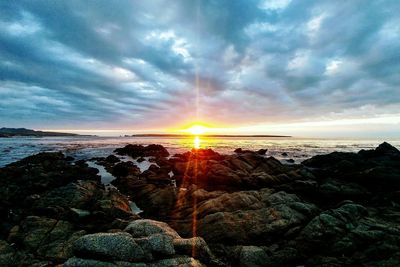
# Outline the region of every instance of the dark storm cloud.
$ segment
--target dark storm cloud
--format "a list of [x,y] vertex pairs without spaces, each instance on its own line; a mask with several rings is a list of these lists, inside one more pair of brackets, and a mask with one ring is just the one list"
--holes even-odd
[[[157,0],[147,1],[4,1],[0,4],[0,107],[2,125],[41,127],[45,126],[72,127],[78,123],[89,126],[103,125],[109,127],[133,126],[137,127],[166,126],[174,120],[186,120],[195,116],[196,87],[199,88],[200,120],[236,123],[307,119],[326,114],[339,113],[354,117],[361,108],[369,116],[387,113],[400,103],[399,81],[400,63],[400,21],[398,16],[400,5],[398,1],[291,1],[287,0],[261,1],[174,1]],[[369,114],[364,107],[372,107]]]

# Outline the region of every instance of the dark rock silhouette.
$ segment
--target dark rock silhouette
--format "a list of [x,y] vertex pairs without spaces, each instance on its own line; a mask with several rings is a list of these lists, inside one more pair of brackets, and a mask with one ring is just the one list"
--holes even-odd
[[161,145],[153,144],[146,146],[129,144],[122,148],[117,148],[114,152],[120,155],[127,155],[132,157],[133,158],[150,156],[157,157],[165,157],[169,156],[169,152]]

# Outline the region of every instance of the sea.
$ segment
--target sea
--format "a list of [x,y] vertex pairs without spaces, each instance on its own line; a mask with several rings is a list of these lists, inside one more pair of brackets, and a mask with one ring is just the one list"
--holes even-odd
[[62,151],[65,155],[72,156],[76,159],[84,159],[88,160],[95,157],[107,156],[113,153],[114,148],[122,147],[128,144],[140,144],[144,145],[153,144],[162,144],[171,154],[182,153],[190,150],[195,146],[202,148],[210,148],[222,154],[232,154],[236,148],[249,149],[249,150],[268,149],[266,156],[272,156],[284,163],[289,163],[288,159],[293,159],[296,164],[315,155],[326,154],[334,151],[349,152],[357,152],[362,149],[372,149],[376,147],[385,140],[400,150],[400,139],[392,140],[362,139],[333,139],[311,138],[281,137],[196,137],[192,136],[178,137],[110,137],[87,136],[76,136],[72,137],[22,137],[0,138],[0,167],[34,154],[42,152]]

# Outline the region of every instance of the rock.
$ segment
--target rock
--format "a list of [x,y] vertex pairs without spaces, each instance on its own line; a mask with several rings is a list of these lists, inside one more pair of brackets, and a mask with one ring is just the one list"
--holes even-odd
[[280,154],[284,157],[287,157],[288,155],[288,153],[284,152]]
[[259,247],[255,246],[244,246],[240,248],[238,252],[239,256],[239,266],[244,267],[263,266],[267,266],[268,261],[268,257],[265,251]]
[[[254,191],[239,192],[222,194],[218,196],[204,201],[198,202],[196,225],[197,229],[197,234],[202,237],[208,242],[218,243],[219,242],[225,243],[240,242],[243,244],[247,244],[259,241],[266,242],[271,241],[289,231],[292,227],[306,222],[317,212],[317,208],[313,205],[302,201],[294,195],[283,192],[272,193],[270,190],[265,189],[260,192]],[[174,211],[177,217],[170,222],[179,232],[182,236],[190,236],[192,232],[191,218],[192,214],[187,214],[186,210],[193,205],[190,201],[186,203],[182,203],[182,207]],[[178,216],[189,216],[186,219]]]
[[265,155],[268,150],[269,149],[259,149],[256,153],[260,155]]
[[112,175],[118,178],[119,177],[125,177],[129,175],[133,176],[137,176],[140,174],[140,170],[133,162],[129,161],[125,162],[121,162],[115,165],[111,170]]
[[133,263],[125,262],[115,262],[103,261],[91,259],[85,259],[73,257],[73,258],[68,259],[63,265],[63,267],[121,267],[125,266],[127,267],[136,266],[144,267],[148,266],[146,264],[140,265],[141,264],[135,265],[131,264]]
[[129,233],[134,237],[138,238],[143,237],[147,237],[151,235],[157,234],[161,234],[169,236],[174,239],[176,238],[180,238],[180,237],[176,231],[174,230],[166,223],[158,221],[146,219],[141,219],[143,220],[136,220],[131,222],[124,230],[125,231]]
[[296,162],[292,159],[288,159],[285,161],[292,164]]
[[243,150],[242,148],[238,148],[234,150],[234,152],[240,154],[248,152],[253,152],[249,150]]
[[50,191],[37,199],[34,203],[34,208],[39,209],[44,209],[50,207],[56,207],[84,209],[89,209],[93,199],[97,199],[101,197],[102,193],[99,182],[94,181],[77,181]]
[[146,160],[144,159],[146,158],[141,157],[137,159],[137,162],[140,163]]
[[91,180],[100,181],[100,177],[95,174],[97,174],[97,170],[93,168],[89,168],[73,165],[65,159],[63,153],[39,153],[39,154],[31,156],[14,163],[10,164],[5,167],[0,169],[1,182],[3,187],[12,186],[17,183],[22,192],[15,197],[19,199],[22,197],[36,193],[42,192],[49,189],[64,185],[77,180]]
[[138,185],[134,183],[131,185],[130,180],[126,180],[126,184],[125,182],[118,185],[118,188],[122,190],[126,193],[130,195],[132,200],[140,207],[146,207],[143,213],[143,216],[151,215],[155,215],[159,218],[164,218],[169,216],[176,203],[177,195],[176,188],[170,185],[166,186],[159,186],[152,184],[142,184]]
[[150,165],[149,169],[144,171],[140,176],[142,178],[146,179],[148,183],[158,184],[162,185],[166,185],[171,184],[171,178],[168,173],[172,170],[168,167],[164,167],[162,168],[155,166],[157,165],[151,164],[153,165]]
[[23,253],[18,252],[9,244],[5,241],[4,240],[0,240],[0,266],[18,266],[18,263],[23,260],[24,257],[28,258],[27,255],[21,254]]
[[355,183],[349,183],[336,180],[327,180],[321,184],[318,189],[319,197],[332,203],[337,203],[343,200],[362,200],[371,196],[371,193],[365,188]]
[[187,256],[178,256],[173,258],[165,259],[149,263],[134,263],[119,261],[111,262],[95,260],[87,259],[75,258],[71,258],[62,265],[68,267],[173,267],[177,266],[184,267],[201,267],[205,266],[198,261],[194,259]]
[[105,160],[106,162],[114,164],[113,163],[121,162],[120,161],[120,159],[114,155],[110,155],[106,157]]
[[205,267],[205,265],[204,265],[200,262],[199,261],[187,256],[179,256],[172,258],[168,259],[164,259],[151,264],[150,265],[150,266],[159,267],[172,267],[176,266],[185,267]]
[[101,259],[115,261],[120,261],[139,262],[145,259],[145,254],[143,250],[135,241],[130,234],[122,232],[118,233],[99,233],[82,236],[82,237],[75,241],[73,248],[76,255],[84,257],[90,257],[94,259]]
[[186,239],[181,238],[177,238],[173,240],[174,248],[178,254],[190,255],[194,258],[199,260],[210,266],[224,266],[215,256],[211,251],[206,243],[203,238],[199,237],[194,237]]
[[[235,153],[240,154],[251,153],[255,153],[254,151],[250,150],[243,150],[242,148],[238,148],[234,150]],[[258,154],[262,155],[263,150],[261,149],[258,151],[262,153],[255,152]]]
[[174,160],[183,161],[185,162],[195,160],[195,159],[200,160],[214,160],[218,161],[223,159],[224,157],[211,149],[205,149],[199,148],[201,149],[193,149],[190,151],[186,152],[182,154],[178,154],[174,155]]
[[56,188],[78,180],[87,180],[100,181],[100,177],[97,174],[97,170],[86,166],[74,165],[71,162],[67,161],[62,153],[40,153],[8,165],[4,168],[0,168],[0,214],[3,219],[1,223],[0,234],[4,238],[12,225],[19,224],[22,219],[29,215],[34,215],[32,204],[44,194],[49,191]]
[[383,143],[374,150],[362,150],[358,153],[351,153],[335,152],[325,155],[318,155],[302,162],[303,165],[313,168],[313,171],[317,178],[324,179],[328,178],[335,179],[347,182],[354,182],[366,188],[372,192],[391,192],[400,190],[400,164],[397,163],[400,161],[400,152],[394,147],[387,143]]
[[84,231],[75,231],[73,225],[65,221],[59,221],[52,219],[33,216],[29,216],[18,226],[16,226],[10,235],[9,240],[21,245],[30,252],[49,259],[64,260],[72,256],[72,243],[84,234]]
[[129,200],[117,190],[111,187],[108,191],[103,191],[103,194],[94,207],[97,211],[98,210],[105,212],[108,217],[112,218],[126,218],[132,215],[132,212],[130,207]]
[[138,145],[134,145],[130,144],[128,145],[127,145],[123,148],[118,148],[113,152],[115,152],[120,155],[127,155],[132,157],[133,158],[142,157],[146,157],[150,156],[155,157],[167,157],[169,156],[169,152],[161,145],[152,144],[145,147],[146,146]]
[[[78,181],[50,191],[33,202],[33,206],[37,214],[44,215],[54,218],[68,220],[68,221],[81,219],[97,212],[104,212],[107,218],[103,223],[107,223],[115,218],[126,218],[132,215],[128,199],[117,190],[112,188],[104,191],[104,187],[97,182],[93,181]],[[82,214],[81,210],[84,210],[84,214]]]
[[334,210],[329,210],[322,213],[309,222],[305,228],[303,229],[298,238],[304,243],[310,244],[304,248],[309,250],[327,248],[336,242],[349,231],[356,228],[359,219],[366,215],[366,209],[360,205],[349,203],[342,206]]
[[147,237],[144,237],[135,239],[136,242],[142,247],[144,251],[152,255],[152,257],[156,258],[162,256],[174,255],[175,253],[173,242],[173,238],[171,236],[164,234],[165,233],[162,234],[158,233],[160,234],[153,234]]
[[71,156],[66,156],[65,159],[67,161],[72,161],[75,159]]
[[378,146],[375,150],[376,155],[399,155],[400,153],[400,151],[399,150],[388,143],[386,142],[384,142]]
[[[155,164],[143,173],[132,163],[117,162],[115,156],[95,159],[109,170],[120,174],[113,182],[119,189],[101,186],[95,170],[88,168],[86,161],[69,162],[61,153],[42,153],[9,165],[0,169],[0,238],[8,241],[0,241],[0,266],[53,266],[65,262],[65,266],[185,266],[252,266],[398,266],[400,262],[400,232],[398,225],[400,218],[400,152],[385,142],[375,149],[351,153],[334,153],[314,157],[299,164],[283,164],[275,158],[264,156],[265,151],[238,150],[234,155],[222,155],[210,149],[197,149],[169,158],[161,157],[159,146],[129,146],[126,153],[151,153]],[[145,210],[141,214],[147,218],[161,219],[165,222],[141,218],[130,211],[129,199]],[[176,179],[176,186],[171,185]]]

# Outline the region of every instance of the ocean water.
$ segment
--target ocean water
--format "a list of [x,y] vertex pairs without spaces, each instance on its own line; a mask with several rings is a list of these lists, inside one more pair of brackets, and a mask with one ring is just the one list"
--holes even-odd
[[[0,167],[33,154],[46,151],[60,151],[77,159],[89,159],[95,157],[106,156],[112,153],[115,148],[124,146],[127,144],[160,144],[167,148],[171,154],[180,153],[190,150],[195,146],[195,137],[43,137],[39,138],[35,137],[14,137],[12,138],[0,138]],[[268,149],[267,156],[273,156],[285,163],[287,159],[293,159],[297,163],[315,155],[329,153],[334,151],[351,152],[356,152],[362,149],[370,149],[374,148],[384,141],[386,141],[400,149],[400,140],[369,140],[347,139],[326,139],[296,138],[230,137],[207,138],[199,136],[199,144],[201,148],[211,148],[216,151],[223,154],[231,154],[237,148],[256,150],[263,148]],[[281,154],[285,152],[287,156]]]

